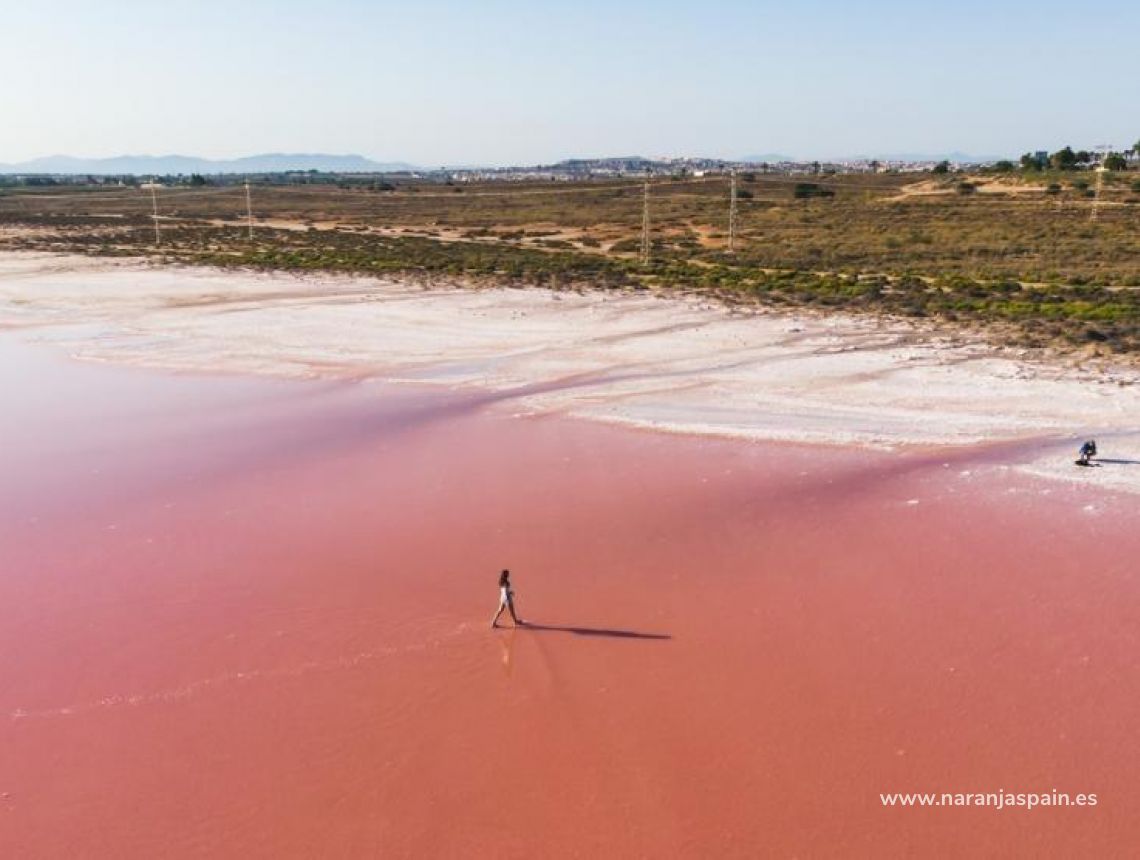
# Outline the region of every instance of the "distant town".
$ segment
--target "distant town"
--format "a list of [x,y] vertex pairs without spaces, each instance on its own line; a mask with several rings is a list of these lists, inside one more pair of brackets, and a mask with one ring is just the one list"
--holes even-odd
[[0,165],[0,187],[26,187],[59,185],[128,186],[156,183],[166,186],[225,186],[252,180],[268,184],[344,184],[392,191],[399,180],[456,184],[480,182],[576,182],[625,178],[694,178],[738,172],[793,175],[825,175],[886,173],[1013,172],[1096,169],[1127,170],[1140,166],[1140,142],[1121,152],[1104,146],[1093,150],[1074,150],[1068,146],[1055,152],[1040,150],[1025,153],[1017,160],[996,158],[980,159],[961,154],[945,157],[860,158],[829,160],[799,160],[783,156],[759,156],[737,160],[692,157],[652,158],[637,156],[569,159],[546,165],[520,166],[476,166],[425,168],[403,163],[374,162],[360,156],[272,154],[218,162],[182,156],[79,159],[57,156],[19,164]]
[[240,163],[228,162],[223,170],[212,170],[210,164],[177,164],[174,171],[157,158],[154,165],[124,163],[126,159],[107,159],[122,164],[123,172],[106,172],[102,166],[84,172],[79,164],[66,164],[67,170],[50,170],[50,163],[32,170],[15,171],[13,165],[0,174],[0,186],[87,185],[138,185],[151,180],[166,185],[225,185],[244,182],[248,177],[275,184],[376,184],[378,190],[388,190],[386,183],[411,180],[446,183],[559,181],[572,182],[621,178],[702,177],[735,171],[780,174],[836,174],[931,171],[941,164],[955,170],[976,168],[984,162],[930,159],[912,160],[864,159],[826,161],[810,160],[729,160],[697,157],[657,158],[629,156],[585,159],[570,159],[546,165],[491,167],[480,166],[424,168],[402,165],[368,164],[365,159],[355,159],[349,164],[323,164],[305,169],[264,169],[262,164],[250,164],[250,170],[240,170]]

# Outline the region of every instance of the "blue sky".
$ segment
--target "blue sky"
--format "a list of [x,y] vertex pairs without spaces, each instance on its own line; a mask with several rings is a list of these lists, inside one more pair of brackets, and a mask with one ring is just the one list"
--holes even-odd
[[223,158],[270,151],[351,153],[421,164],[531,163],[610,154],[739,156],[776,152],[805,157],[961,150],[986,155],[1062,146],[1130,145],[1140,137],[1139,3],[1006,2],[908,3],[897,0],[774,2],[622,2],[536,2],[422,0],[418,2],[203,0],[168,3],[127,0],[1,0],[0,162],[58,153],[86,156],[177,153]]

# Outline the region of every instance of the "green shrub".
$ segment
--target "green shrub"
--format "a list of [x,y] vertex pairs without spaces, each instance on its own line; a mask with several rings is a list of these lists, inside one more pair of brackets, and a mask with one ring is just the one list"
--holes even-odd
[[834,197],[834,191],[822,187],[816,183],[801,182],[795,184],[793,191],[793,195],[796,199],[821,198],[825,198]]

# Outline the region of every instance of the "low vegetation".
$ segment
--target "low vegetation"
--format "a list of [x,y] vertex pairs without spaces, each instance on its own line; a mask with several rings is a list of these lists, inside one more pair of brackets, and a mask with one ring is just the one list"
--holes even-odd
[[536,182],[453,185],[377,180],[341,187],[254,184],[254,239],[249,239],[241,187],[158,189],[161,243],[156,249],[150,192],[146,187],[76,192],[62,187],[9,189],[0,199],[0,247],[48,249],[106,255],[156,255],[168,261],[268,269],[407,275],[478,283],[696,291],[739,305],[832,309],[930,319],[986,328],[1004,343],[1140,356],[1140,198],[1136,183],[1125,173],[1102,175],[1100,195],[1084,179],[1061,170],[1041,169],[1028,174],[822,175],[807,183],[795,177],[749,174],[739,176],[734,253],[728,251],[728,179],[719,177],[657,181],[651,188],[651,252],[649,265],[640,265],[641,184],[616,180],[569,184]]

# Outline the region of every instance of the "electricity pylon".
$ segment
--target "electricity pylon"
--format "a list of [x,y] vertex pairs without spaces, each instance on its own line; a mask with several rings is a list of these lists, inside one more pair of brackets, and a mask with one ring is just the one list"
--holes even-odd
[[1090,222],[1095,223],[1098,219],[1101,196],[1103,190],[1104,178],[1106,171],[1105,162],[1112,149],[1111,145],[1106,144],[1095,147],[1101,154],[1101,158],[1096,170],[1096,181],[1093,200],[1090,215]]
[[731,173],[730,193],[729,224],[728,253],[734,253],[737,228],[737,175],[735,169]]
[[649,193],[649,173],[647,172],[644,182],[643,189],[643,200],[642,223],[640,255],[640,261],[643,266],[649,263],[650,246]]
[[251,201],[251,195],[250,184],[247,179],[244,184],[247,209],[248,238],[252,243],[253,237],[253,221]]
[[152,216],[154,224],[155,238],[155,248],[159,247],[161,243],[160,228],[157,201],[157,195],[156,190],[157,186],[157,182],[156,178],[152,178],[150,185],[152,200]]

